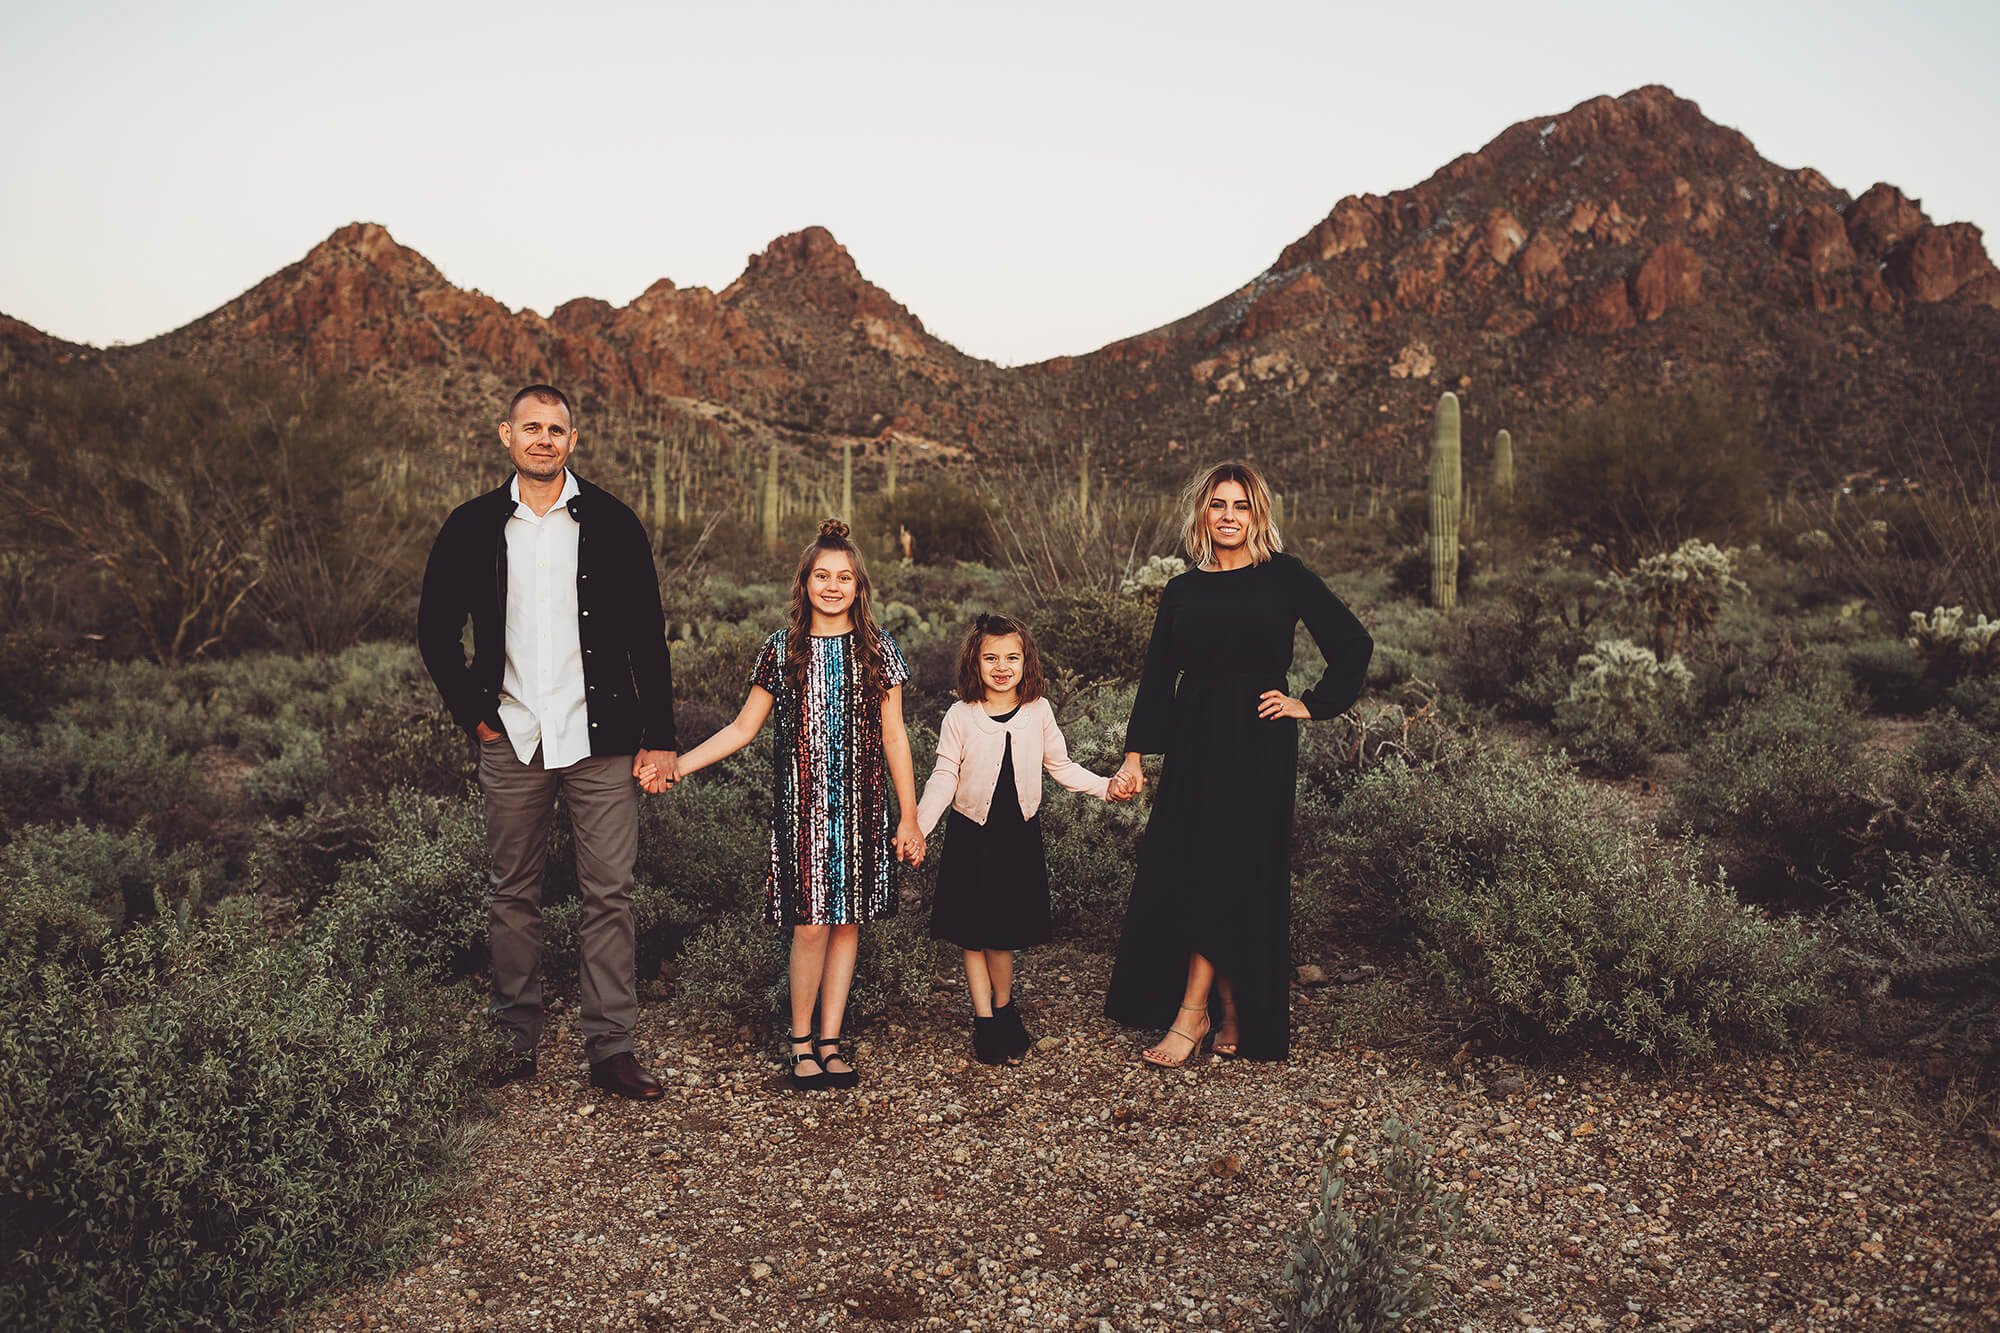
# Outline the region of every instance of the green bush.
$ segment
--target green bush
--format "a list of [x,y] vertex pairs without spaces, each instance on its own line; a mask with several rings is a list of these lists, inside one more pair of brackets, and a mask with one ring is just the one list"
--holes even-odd
[[1949,689],[1945,697],[1945,702],[1974,725],[1989,733],[2000,733],[2000,674],[1967,678]]
[[52,637],[36,628],[9,630],[0,634],[0,719],[29,723],[41,721],[67,696],[67,678],[76,664]]
[[1762,919],[1739,904],[1727,886],[1652,840],[1594,813],[1588,791],[1558,760],[1492,752],[1420,775],[1396,758],[1364,776],[1340,809],[1339,873],[1356,892],[1384,890],[1400,898],[1422,962],[1453,992],[1501,1028],[1529,1036],[1597,1035],[1657,1056],[1705,1054],[1722,1038],[1764,1043],[1783,1041],[1817,1012],[1825,966],[1816,941],[1794,928]]
[[391,1272],[414,1252],[424,1226],[417,1212],[451,1154],[451,1130],[492,1050],[463,1023],[470,996],[431,990],[387,957],[374,976],[348,951],[270,943],[254,914],[232,902],[210,922],[141,925],[106,943],[101,972],[60,965],[0,971],[0,1255],[0,1324],[13,1329],[266,1327],[318,1286]]
[[1843,664],[1849,679],[1878,713],[1905,713],[1920,711],[1935,699],[1936,691],[1915,651],[1902,639],[1869,639],[1849,645],[1844,649]]
[[365,949],[379,947],[407,953],[451,974],[465,974],[484,964],[487,947],[488,866],[482,805],[475,797],[434,798],[407,791],[391,792],[380,807],[375,845],[366,855],[345,865],[331,890],[300,928],[307,938],[329,940]]
[[1563,580],[1520,581],[1504,587],[1495,603],[1464,608],[1449,619],[1438,636],[1448,665],[1436,683],[1474,703],[1495,706],[1505,713],[1546,723],[1568,691],[1578,659],[1589,650],[1596,637],[1589,629],[1580,596],[1581,581],[1570,579],[1578,586],[1566,587]]
[[1544,433],[1527,457],[1532,463],[1527,521],[1538,530],[1562,535],[1574,549],[1595,551],[1611,569],[1630,570],[1645,553],[1671,549],[1691,537],[1724,543],[1753,536],[1764,519],[1765,452],[1754,432],[1751,412],[1708,388],[1648,396],[1617,394],[1601,404],[1577,408]]
[[1689,754],[1689,772],[1673,789],[1674,815],[1696,831],[1719,840],[1731,877],[1745,892],[1760,897],[1780,897],[1799,892],[1822,899],[1848,877],[1853,851],[1851,832],[1865,824],[1871,809],[1862,793],[1865,775],[1856,751],[1863,727],[1853,695],[1841,682],[1823,678],[1773,692],[1733,708]]
[[1136,682],[1142,670],[1155,615],[1154,608],[1138,595],[1129,596],[1096,588],[1081,587],[1062,591],[1042,602],[1032,622],[1046,671],[1060,673],[1078,682]]
[[77,825],[24,827],[0,852],[0,953],[6,968],[26,970],[46,962],[76,962],[88,958],[116,928],[154,917],[162,906],[171,911],[190,910],[212,894],[219,883],[218,867],[206,851],[190,848],[162,855],[151,836],[140,830],[124,833]]
[[[1415,1128],[1391,1118],[1382,1127],[1383,1148],[1368,1154],[1364,1164],[1380,1172],[1372,1212],[1360,1222],[1345,1201],[1345,1173],[1352,1159],[1344,1154],[1349,1136],[1339,1129],[1332,1138],[1334,1158],[1323,1168],[1315,1213],[1291,1236],[1281,1304],[1287,1329],[1300,1333],[1388,1333],[1421,1320],[1435,1305],[1435,1278],[1452,1242],[1465,1228],[1466,1193],[1445,1188],[1432,1172],[1433,1151]],[[1491,1228],[1477,1228],[1482,1239]]]
[[951,481],[940,479],[900,487],[894,495],[878,496],[868,504],[868,528],[879,535],[882,548],[900,554],[900,533],[910,533],[910,555],[914,561],[930,565],[970,562],[991,563],[1001,554],[985,502],[977,492]]

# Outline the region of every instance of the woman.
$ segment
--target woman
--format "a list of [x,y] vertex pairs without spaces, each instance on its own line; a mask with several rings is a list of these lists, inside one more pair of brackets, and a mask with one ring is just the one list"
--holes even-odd
[[[1114,783],[1126,794],[1142,785],[1141,755],[1165,753],[1160,787],[1144,838],[1106,1005],[1106,1015],[1132,1026],[1169,1027],[1166,1037],[1143,1056],[1155,1065],[1182,1065],[1213,1029],[1215,1051],[1223,1056],[1282,1061],[1289,1047],[1290,853],[1297,761],[1297,720],[1333,718],[1350,706],[1360,691],[1372,649],[1372,638],[1344,604],[1294,557],[1283,554],[1268,487],[1255,467],[1231,461],[1196,476],[1182,497],[1187,516],[1182,539],[1195,567],[1168,583],[1161,600],[1127,734],[1127,755]],[[1296,626],[1302,620],[1328,662],[1320,681],[1297,699],[1285,693]]]

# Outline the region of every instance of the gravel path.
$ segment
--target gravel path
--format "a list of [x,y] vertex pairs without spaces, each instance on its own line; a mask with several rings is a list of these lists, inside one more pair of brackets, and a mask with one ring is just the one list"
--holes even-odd
[[670,1088],[662,1105],[603,1101],[584,1081],[574,1030],[556,1024],[537,1080],[502,1091],[462,1191],[433,1208],[440,1238],[413,1268],[378,1286],[333,1295],[308,1315],[307,1329],[1253,1329],[1275,1327],[1286,1236],[1311,1209],[1321,1163],[1339,1126],[1357,1132],[1364,1153],[1385,1116],[1415,1118],[1493,1239],[1454,1245],[1434,1329],[1613,1329],[2000,1328],[2000,1159],[1991,1143],[1947,1123],[1914,1067],[1832,1049],[1740,1058],[1666,1075],[1585,1055],[1527,1068],[1438,1036],[1382,1051],[1363,1044],[1384,993],[1372,984],[1296,990],[1294,1059],[1285,1067],[1233,1062],[1162,1074],[1136,1062],[1141,1039],[1097,1016],[1109,960],[1055,947],[1026,956],[1019,994],[1030,1031],[1048,1038],[1019,1069],[973,1065],[957,987],[896,1011],[859,1034],[860,1090],[796,1095],[783,1087],[767,1033],[700,1020],[665,1002],[645,1006],[639,1053]]

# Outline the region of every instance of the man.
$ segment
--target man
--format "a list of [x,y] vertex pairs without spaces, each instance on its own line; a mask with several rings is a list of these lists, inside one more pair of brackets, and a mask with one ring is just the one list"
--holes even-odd
[[[419,615],[421,655],[453,718],[477,740],[479,781],[485,796],[490,885],[491,1014],[513,1042],[513,1056],[494,1072],[494,1086],[533,1076],[543,1016],[540,907],[555,800],[560,791],[570,812],[583,906],[580,927],[581,1023],[594,1086],[634,1099],[658,1099],[663,1090],[633,1054],[637,1007],[632,889],[641,783],[658,792],[677,778],[670,665],[657,583],[647,538],[633,510],[566,468],[577,437],[571,405],[561,390],[538,383],[516,393],[498,433],[517,474],[507,484],[459,506],[444,523],[426,564]],[[473,626],[473,654],[468,664],[460,638],[467,618]]]

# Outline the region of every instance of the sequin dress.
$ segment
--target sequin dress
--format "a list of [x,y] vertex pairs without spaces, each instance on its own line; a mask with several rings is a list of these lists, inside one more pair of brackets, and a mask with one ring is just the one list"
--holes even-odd
[[[752,683],[772,693],[774,805],[766,893],[766,920],[783,926],[864,923],[896,914],[891,781],[883,752],[880,701],[865,699],[854,634],[812,637],[803,698],[784,677],[785,630],[768,638],[752,672]],[[889,687],[901,686],[911,674],[894,641],[877,632]]]

